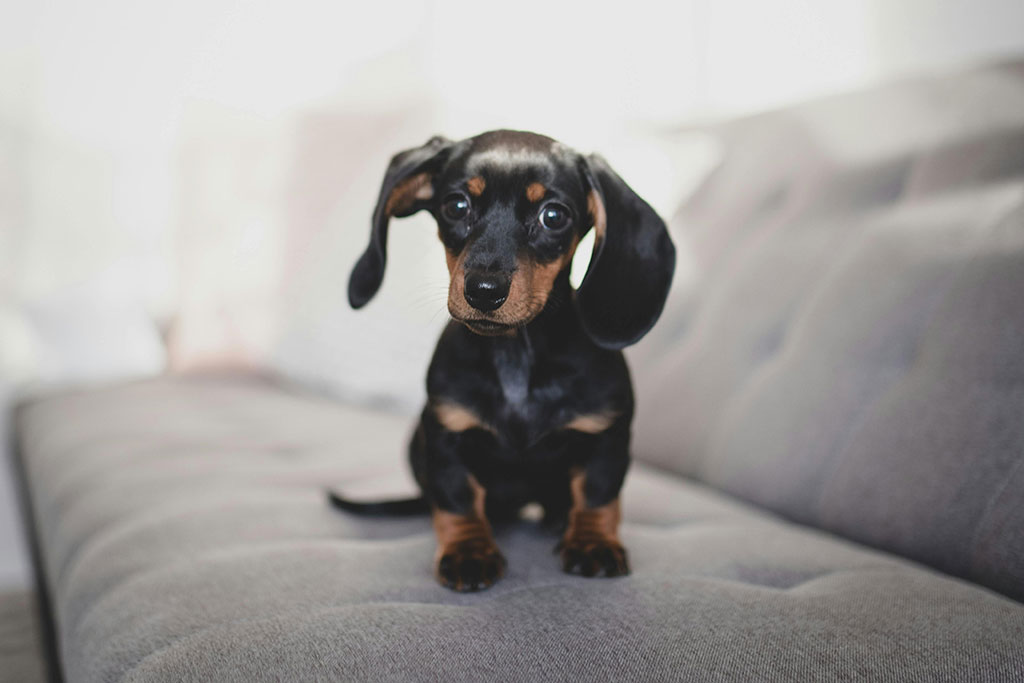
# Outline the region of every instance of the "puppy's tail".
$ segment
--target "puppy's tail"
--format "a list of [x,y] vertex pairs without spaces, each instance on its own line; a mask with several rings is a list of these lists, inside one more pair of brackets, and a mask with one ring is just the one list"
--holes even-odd
[[328,491],[328,499],[333,506],[353,514],[364,516],[391,517],[401,517],[425,515],[431,510],[424,496],[413,498],[373,502],[358,502],[345,499],[332,491]]

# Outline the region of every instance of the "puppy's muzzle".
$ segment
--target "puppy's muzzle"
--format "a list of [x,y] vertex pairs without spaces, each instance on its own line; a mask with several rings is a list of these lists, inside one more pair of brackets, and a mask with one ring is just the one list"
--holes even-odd
[[487,273],[471,272],[466,275],[464,285],[464,296],[467,302],[475,309],[485,313],[497,310],[506,300],[509,293],[511,280],[509,276],[498,273]]

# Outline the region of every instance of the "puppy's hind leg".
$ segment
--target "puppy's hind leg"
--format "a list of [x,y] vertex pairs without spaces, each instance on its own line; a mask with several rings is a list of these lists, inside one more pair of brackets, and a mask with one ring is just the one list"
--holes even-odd
[[549,475],[544,478],[538,497],[543,513],[540,523],[541,528],[549,533],[562,534],[566,529],[568,524],[569,512],[572,506],[568,473],[557,475]]

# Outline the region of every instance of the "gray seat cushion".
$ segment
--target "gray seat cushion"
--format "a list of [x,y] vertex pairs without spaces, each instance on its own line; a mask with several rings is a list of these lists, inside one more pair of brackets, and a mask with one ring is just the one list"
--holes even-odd
[[1024,675],[1024,606],[987,590],[817,531],[795,526],[682,479],[641,466],[632,469],[624,494],[624,536],[635,572],[623,579],[586,579],[561,573],[551,552],[555,540],[527,521],[497,532],[510,563],[508,576],[490,591],[462,596],[438,586],[431,575],[434,538],[427,519],[365,520],[338,513],[325,504],[324,489],[402,473],[408,419],[371,413],[295,393],[256,379],[215,377],[155,380],[40,400],[23,407],[15,419],[41,538],[68,681],[473,680],[1014,680]]
[[756,117],[721,128],[726,160],[685,209],[678,222],[681,250],[694,258],[690,285],[673,293],[662,322],[633,357],[638,390],[637,455],[658,465],[690,476],[798,521],[920,561],[1024,599],[1024,67],[985,68],[939,80],[924,79]]
[[49,668],[40,628],[40,621],[36,596],[30,591],[23,589],[0,589],[0,680],[12,683],[45,683],[48,679]]

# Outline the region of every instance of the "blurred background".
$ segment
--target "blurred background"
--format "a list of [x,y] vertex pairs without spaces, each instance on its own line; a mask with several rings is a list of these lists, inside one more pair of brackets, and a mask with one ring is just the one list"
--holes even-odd
[[[6,425],[9,404],[39,390],[164,373],[247,368],[281,375],[308,387],[409,412],[423,399],[422,377],[437,334],[447,319],[445,259],[428,216],[420,215],[394,225],[385,286],[372,305],[356,314],[348,309],[344,293],[350,268],[365,245],[378,186],[389,156],[439,133],[456,139],[504,126],[549,134],[582,151],[600,150],[635,189],[668,217],[715,166],[721,151],[699,124],[750,114],[829,94],[1024,54],[1024,4],[1016,0],[682,0],[674,3],[634,0],[626,13],[620,5],[523,0],[512,5],[440,0],[380,0],[376,3],[195,1],[168,3],[41,1],[6,4],[0,12],[0,400]],[[6,458],[0,481],[0,588],[29,583]],[[677,282],[687,279],[685,243]]]

